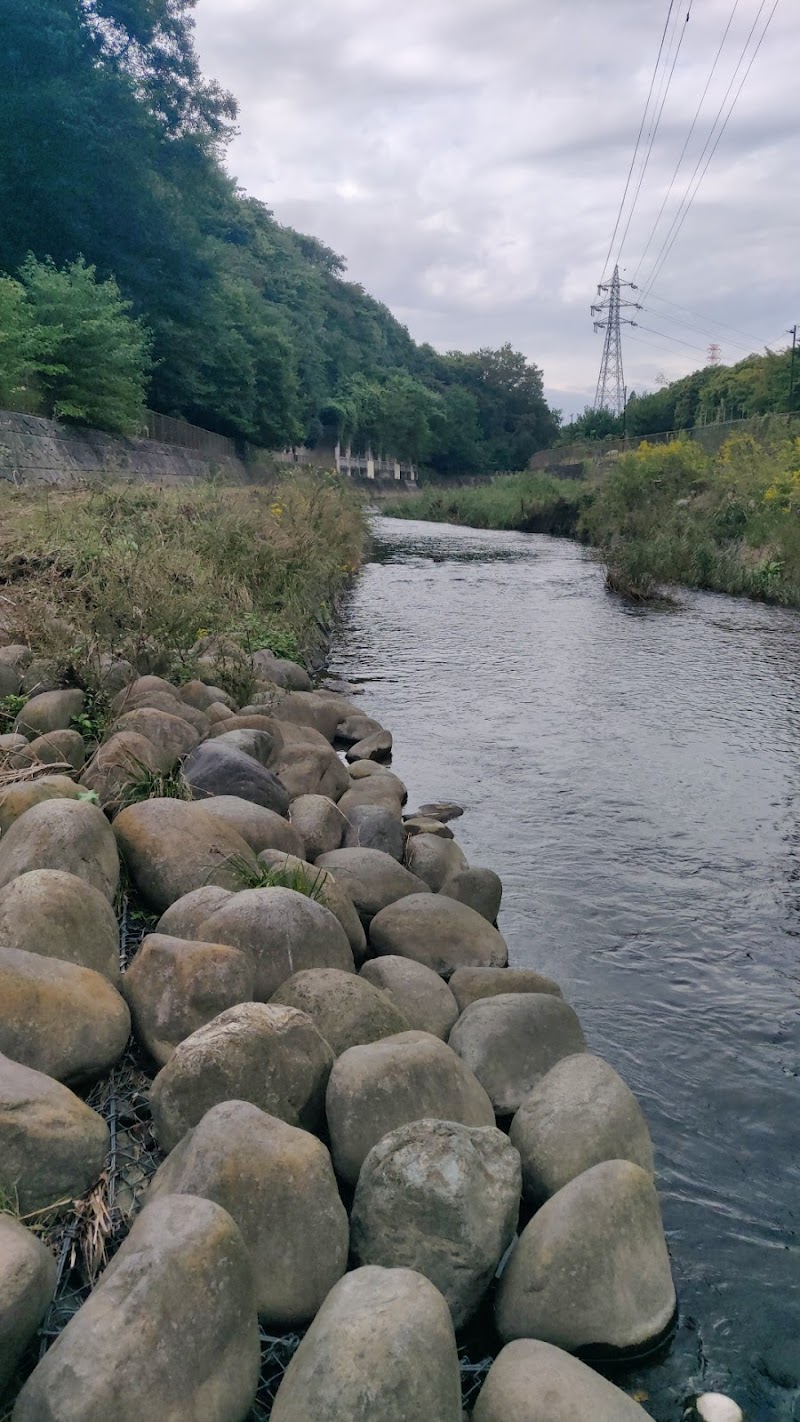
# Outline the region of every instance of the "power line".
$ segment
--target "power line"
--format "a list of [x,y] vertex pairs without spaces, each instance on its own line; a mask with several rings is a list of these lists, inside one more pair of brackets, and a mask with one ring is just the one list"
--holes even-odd
[[[621,259],[622,251],[629,231],[660,124],[664,108],[688,26],[691,9],[691,0],[689,0],[689,6],[665,85],[657,101],[657,115],[648,135],[648,146],[644,159],[625,228],[619,246],[617,261]],[[668,65],[672,46],[671,41],[667,57]],[[677,16],[675,34],[677,32]]]
[[[663,312],[648,306],[642,308],[657,319],[671,321],[680,327],[691,331],[702,336],[708,337],[709,332],[707,327],[702,328],[679,317],[674,316],[667,312]],[[753,352],[753,344],[747,344],[729,337],[725,337],[726,344],[744,350],[749,354]]]
[[672,192],[678,175],[695,129],[735,16],[740,0],[734,0],[734,4],[694,116],[687,136],[657,217],[649,235],[644,250],[634,273],[633,279],[635,282],[644,262]]
[[690,190],[709,146],[729,95],[745,57],[750,42],[767,1],[761,0],[761,4],[746,41],[741,55],[705,145],[683,198],[645,286],[645,295],[649,294],[650,289],[657,279],[679,234],[725,131],[779,4],[779,0],[774,0],[772,8],[719,131],[693,191]]
[[643,339],[630,333],[627,339],[643,345],[655,350],[675,356],[677,353],[665,346]]
[[647,331],[662,338],[678,343],[692,350],[700,351],[703,355],[707,353],[707,347],[700,347],[676,337],[641,324],[640,322],[635,322],[636,328]]
[[649,299],[658,301],[708,323],[713,326],[717,326],[741,336],[742,335],[750,342],[754,342],[758,345],[763,344],[753,334],[734,327],[717,319],[692,310],[670,300],[653,291],[651,286],[649,293]]
[[661,38],[656,62],[651,79],[646,102],[635,144],[627,177],[608,251],[603,268],[603,280],[606,274],[622,216],[630,185],[652,96],[670,21],[677,0],[670,0],[667,16]]

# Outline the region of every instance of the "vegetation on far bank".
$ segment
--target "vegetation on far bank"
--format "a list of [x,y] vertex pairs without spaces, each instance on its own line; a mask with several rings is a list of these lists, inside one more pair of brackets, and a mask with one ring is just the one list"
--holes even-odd
[[705,451],[697,442],[682,438],[663,445],[642,444],[634,451],[591,467],[585,481],[563,480],[532,473],[497,478],[483,486],[448,489],[432,488],[384,508],[392,516],[456,522],[477,527],[559,533],[593,544],[607,564],[609,586],[637,598],[655,597],[668,585],[691,586],[800,606],[800,438],[787,438],[768,448],[742,433],[729,437],[717,454]]
[[[362,506],[352,487],[333,478],[297,475],[264,488],[227,487],[210,483],[177,488],[112,485],[74,492],[28,489],[0,491],[0,627],[6,639],[26,642],[67,681],[92,689],[100,685],[102,656],[122,656],[139,668],[181,682],[192,677],[198,652],[208,638],[231,639],[247,652],[263,647],[298,660],[321,645],[338,597],[360,563],[364,530]],[[248,687],[237,684],[244,673],[235,663],[229,668],[233,694],[246,697]]]

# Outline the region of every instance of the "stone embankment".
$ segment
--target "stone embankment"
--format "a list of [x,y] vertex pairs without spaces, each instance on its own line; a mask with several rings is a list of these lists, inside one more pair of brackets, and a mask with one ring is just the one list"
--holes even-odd
[[[303,669],[257,652],[252,700],[240,707],[219,685],[218,649],[205,647],[197,679],[179,687],[112,660],[105,667],[114,716],[100,746],[87,746],[81,734],[82,692],[54,687],[33,694],[0,744],[5,763],[0,811],[0,1386],[11,1390],[14,1422],[131,1422],[166,1416],[228,1422],[270,1416],[277,1422],[460,1422],[466,1400],[477,1422],[646,1422],[642,1407],[574,1356],[585,1348],[640,1352],[669,1329],[677,1304],[654,1181],[651,1139],[637,1100],[612,1068],[594,1055],[559,985],[532,969],[512,968],[497,923],[502,887],[492,870],[470,864],[449,826],[462,811],[447,804],[406,812],[406,788],[388,766],[393,740],[343,688],[314,690]],[[479,1393],[463,1397],[457,1337],[478,1319],[499,1345]],[[70,1317],[49,1307],[71,1247],[85,1241],[83,1301]],[[3,694],[20,692],[31,650],[0,647]],[[119,1091],[97,1091],[127,1060],[149,1088],[119,1106]],[[261,1364],[278,1337],[294,1334],[274,1401]],[[146,1111],[152,1153],[132,1151],[136,1111]],[[134,953],[129,926],[135,909],[147,931]],[[115,908],[123,904],[126,930],[120,958]]]

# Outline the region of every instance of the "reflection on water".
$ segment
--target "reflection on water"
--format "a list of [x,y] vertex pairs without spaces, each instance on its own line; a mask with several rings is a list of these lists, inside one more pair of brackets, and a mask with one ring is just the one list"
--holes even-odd
[[645,1406],[659,1422],[679,1422],[689,1393],[715,1389],[734,1395],[754,1422],[798,1422],[800,1412],[800,1265],[797,1230],[800,1207],[800,960],[800,618],[797,614],[709,595],[685,595],[675,607],[633,611],[605,592],[601,571],[584,550],[563,540],[376,518],[376,553],[352,597],[332,666],[336,675],[367,685],[365,708],[395,731],[395,766],[416,802],[454,798],[468,809],[457,833],[473,863],[488,863],[501,874],[506,888],[501,924],[514,960],[555,975],[581,1016],[591,1046],[618,1067],[643,1102],[656,1145],[661,1196],[680,1294],[681,1324],[669,1358],[625,1378],[648,1395]]

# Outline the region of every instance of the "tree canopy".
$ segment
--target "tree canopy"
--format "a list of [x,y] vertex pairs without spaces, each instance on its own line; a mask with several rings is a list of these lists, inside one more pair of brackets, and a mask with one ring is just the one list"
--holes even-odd
[[[0,273],[17,280],[31,253],[46,283],[65,276],[86,295],[86,273],[107,298],[112,281],[135,331],[151,333],[146,398],[152,408],[267,448],[343,439],[427,464],[445,475],[523,468],[534,452],[554,439],[559,423],[543,397],[541,371],[512,348],[442,355],[414,340],[388,309],[346,278],[344,260],[318,240],[280,224],[265,205],[241,192],[224,168],[224,146],[237,117],[234,99],[201,75],[193,40],[193,0],[5,0],[0,15],[0,124],[7,140],[0,146]],[[20,296],[6,283],[0,290],[0,358],[10,367]],[[19,386],[19,371],[3,382],[6,392]],[[64,398],[62,410],[82,403]]]

